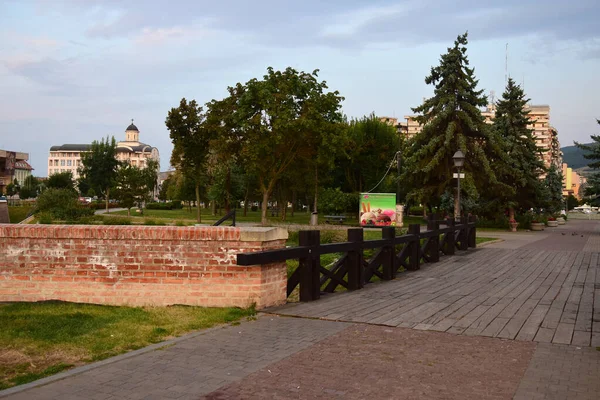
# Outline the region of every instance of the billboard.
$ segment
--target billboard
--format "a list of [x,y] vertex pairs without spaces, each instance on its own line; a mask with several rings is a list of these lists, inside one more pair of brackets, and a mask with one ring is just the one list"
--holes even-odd
[[371,227],[384,226],[396,226],[396,193],[360,193],[360,200],[359,221],[361,226]]

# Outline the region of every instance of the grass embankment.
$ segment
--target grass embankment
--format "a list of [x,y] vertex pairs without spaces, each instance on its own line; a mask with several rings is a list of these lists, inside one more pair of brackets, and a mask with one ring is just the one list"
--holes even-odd
[[9,206],[8,209],[9,213],[10,223],[18,223],[24,220],[32,209],[32,207],[28,206]]
[[254,314],[254,309],[224,308],[207,308],[183,306],[157,307],[127,307],[105,306],[59,302],[0,304],[0,390],[26,383],[54,374],[66,369],[106,358],[168,339],[190,331],[207,328],[219,324],[236,321]]

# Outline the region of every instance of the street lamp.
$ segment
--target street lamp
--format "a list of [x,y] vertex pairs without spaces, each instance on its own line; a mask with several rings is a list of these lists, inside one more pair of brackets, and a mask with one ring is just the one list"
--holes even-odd
[[457,176],[457,201],[455,204],[455,218],[460,222],[460,212],[461,208],[460,199],[460,186],[461,170],[464,165],[465,157],[464,153],[459,149],[452,157],[454,164],[458,171]]

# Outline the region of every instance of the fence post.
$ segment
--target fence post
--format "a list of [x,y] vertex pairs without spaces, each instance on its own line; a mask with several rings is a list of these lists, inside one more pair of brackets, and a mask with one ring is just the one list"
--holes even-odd
[[409,224],[408,234],[416,235],[416,240],[411,242],[409,245],[412,246],[409,255],[409,270],[416,270],[420,269],[420,224]]
[[348,290],[354,290],[360,289],[364,286],[363,265],[363,252],[362,243],[364,240],[364,233],[362,228],[354,228],[352,229],[348,229],[348,241],[355,243],[355,249],[347,253],[347,259],[346,257],[348,276]]
[[435,236],[429,238],[430,242],[429,243],[429,256],[431,262],[439,262],[439,223],[437,214],[430,214],[430,218],[429,218],[427,226],[427,230],[436,232]]
[[394,279],[396,270],[396,265],[395,248],[393,240],[395,237],[395,227],[382,227],[382,239],[386,239],[390,242],[382,248],[383,254],[382,263],[382,267],[384,280],[390,280]]
[[300,280],[300,301],[309,301],[318,300],[320,297],[320,257],[318,251],[318,247],[320,243],[320,231],[316,230],[314,231],[299,231],[299,246],[309,246],[310,248],[308,256],[299,260],[299,268],[302,268]]
[[468,250],[468,235],[469,225],[468,227],[469,220],[464,215],[461,215],[461,222],[462,228],[459,235],[460,240],[459,247],[460,250]]
[[450,231],[447,235],[446,243],[446,247],[444,253],[448,255],[454,255],[455,253],[455,222],[454,218],[448,218],[447,221],[447,225],[450,229]]
[[477,220],[476,216],[470,216],[469,219],[469,223],[473,224],[472,225],[469,230],[469,235],[468,246],[474,248],[476,248],[476,224]]

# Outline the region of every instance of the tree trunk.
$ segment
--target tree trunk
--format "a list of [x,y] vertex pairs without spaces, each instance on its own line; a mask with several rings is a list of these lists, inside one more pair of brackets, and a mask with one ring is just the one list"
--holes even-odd
[[249,191],[249,187],[247,187],[246,190],[244,200],[244,207],[243,216],[246,217],[247,215],[248,203]]
[[127,213],[128,217],[132,216],[131,215],[130,212],[130,208],[127,208],[128,215]]
[[215,200],[213,200],[210,202],[211,210],[211,215],[215,216],[216,214],[216,204]]
[[268,202],[270,194],[270,191],[267,189],[263,189],[263,198],[261,206],[261,224],[262,226],[266,226],[268,222],[267,217]]
[[291,216],[294,217],[294,215],[296,204],[296,192],[295,188],[292,192],[292,201]]
[[200,197],[200,187],[197,183],[195,186],[196,201],[197,215],[197,222],[200,223],[201,223],[201,216]]
[[230,213],[230,201],[231,181],[231,172],[230,168],[227,169],[226,182],[226,197],[225,201],[226,201],[225,205],[225,209],[226,213]]
[[426,218],[427,216],[427,204],[425,203],[423,203],[423,217]]
[[106,191],[105,203],[106,209],[105,208],[106,213],[109,213],[109,198],[110,188],[107,188]]
[[314,191],[315,189],[314,198],[314,204],[313,208],[314,212],[318,212],[317,203],[318,205],[318,167],[319,166],[315,165],[315,182]]
[[509,207],[509,221],[515,220],[515,211],[513,207]]

